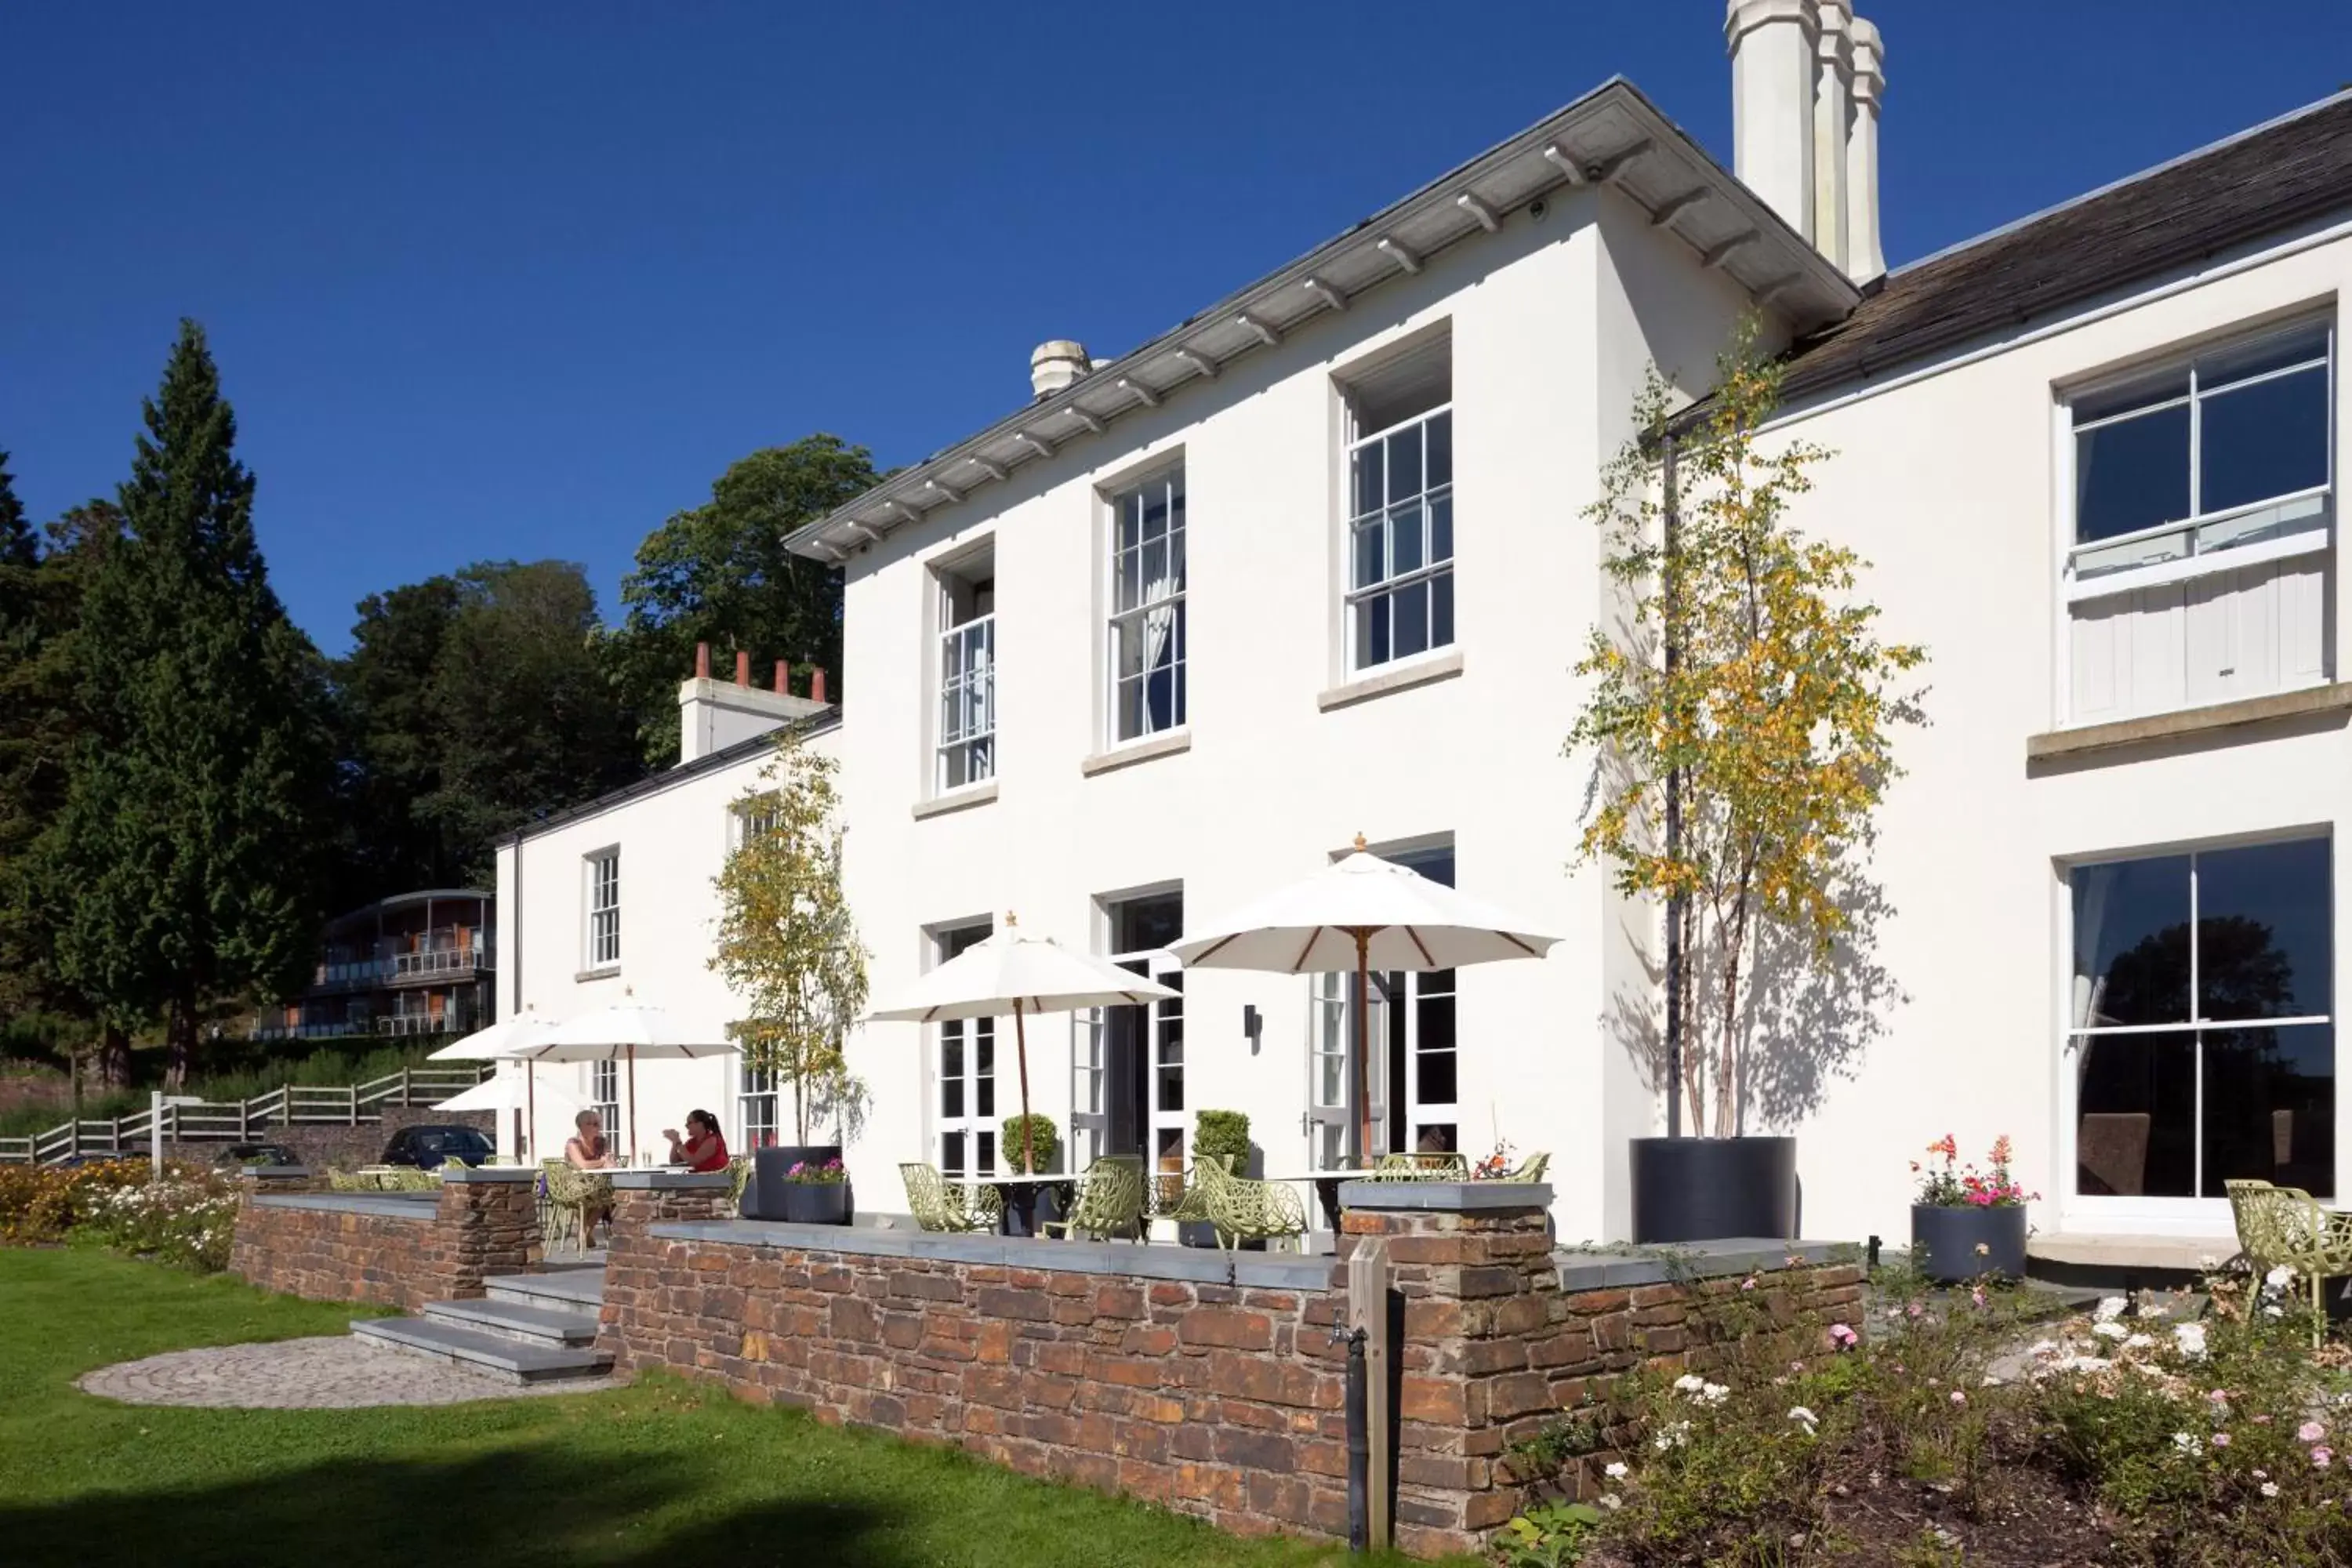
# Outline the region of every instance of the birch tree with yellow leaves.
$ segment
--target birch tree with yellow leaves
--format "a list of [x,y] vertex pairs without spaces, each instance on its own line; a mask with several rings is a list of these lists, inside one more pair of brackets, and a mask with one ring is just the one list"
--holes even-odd
[[844,1037],[866,1007],[868,993],[866,958],[842,888],[837,763],[809,749],[795,729],[788,727],[779,734],[775,757],[762,776],[763,786],[735,803],[740,839],[716,881],[722,905],[717,950],[709,965],[724,976],[746,1009],[728,1028],[749,1066],[791,1085],[797,1141],[807,1145],[813,1103],[840,1107],[855,1095],[843,1052]]
[[1661,900],[1667,907],[1667,1094],[1685,1096],[1692,1133],[1737,1136],[1744,1105],[1743,1057],[1759,935],[1772,928],[1825,963],[1850,919],[1838,892],[1889,782],[1897,775],[1890,731],[1923,721],[1916,696],[1897,689],[1927,659],[1923,647],[1880,640],[1877,608],[1856,597],[1864,562],[1851,549],[1805,534],[1792,518],[1828,450],[1764,432],[1779,401],[1780,370],[1758,347],[1751,321],[1722,357],[1712,399],[1677,420],[1671,389],[1653,369],[1635,401],[1636,435],[1604,468],[1602,493],[1585,514],[1604,531],[1604,569],[1618,591],[1616,625],[1594,627],[1576,672],[1591,682],[1567,749],[1595,765],[1580,844],[1580,860],[1604,860],[1619,892]]

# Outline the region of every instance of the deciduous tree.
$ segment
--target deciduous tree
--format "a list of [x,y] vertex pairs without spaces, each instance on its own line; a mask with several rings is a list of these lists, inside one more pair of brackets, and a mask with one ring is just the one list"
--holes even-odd
[[[1713,1050],[1683,1052],[1681,1068],[1693,1131],[1715,1134],[1737,1134],[1744,1102],[1741,1055],[1751,955],[1761,926],[1795,933],[1823,960],[1849,921],[1842,899],[1851,857],[1867,837],[1870,816],[1896,770],[1890,731],[1921,717],[1915,700],[1895,689],[1926,658],[1923,648],[1878,639],[1878,609],[1853,598],[1864,563],[1853,550],[1802,533],[1790,514],[1828,451],[1763,431],[1778,403],[1779,371],[1757,348],[1751,321],[1720,361],[1717,391],[1693,426],[1669,436],[1670,392],[1654,371],[1636,403],[1636,436],[1606,468],[1603,492],[1587,514],[1605,531],[1605,569],[1620,592],[1622,620],[1593,630],[1576,672],[1592,682],[1568,743],[1595,762],[1595,786],[1580,842],[1584,858],[1606,859],[1619,891],[1667,901],[1680,970],[1671,980]],[[1669,439],[1677,459],[1670,478],[1660,471]]]
[[744,1012],[729,1028],[750,1066],[773,1073],[792,1089],[796,1139],[806,1145],[813,1100],[841,1104],[849,1087],[842,1049],[843,1036],[865,1008],[867,994],[866,958],[841,883],[842,837],[835,762],[811,750],[793,728],[780,732],[775,757],[763,775],[763,788],[746,795],[735,806],[740,838],[716,883],[723,901],[717,950],[710,963],[739,996]]
[[692,668],[695,644],[708,641],[725,656],[741,648],[758,658],[840,668],[842,584],[838,569],[793,555],[782,544],[788,532],[842,506],[877,481],[867,450],[817,433],[783,447],[763,448],[733,464],[715,483],[709,502],[675,515],[646,537],[621,589],[626,617],[606,644],[613,675],[635,713],[646,762],[658,766],[677,760],[676,689]]

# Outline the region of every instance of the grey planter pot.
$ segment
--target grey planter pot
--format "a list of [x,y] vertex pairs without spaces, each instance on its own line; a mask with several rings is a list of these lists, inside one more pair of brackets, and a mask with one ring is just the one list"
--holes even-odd
[[846,1225],[849,1219],[848,1189],[845,1183],[782,1182],[777,1184],[782,1195],[782,1219],[796,1224]]
[[1629,1140],[1633,1243],[1651,1245],[1723,1239],[1788,1239],[1796,1237],[1799,1217],[1795,1140],[1790,1137],[1653,1138]]
[[2021,1281],[2026,1275],[2027,1216],[2024,1207],[1952,1207],[1915,1204],[1912,1208],[1912,1260],[1915,1267],[1937,1283],[1959,1283],[1990,1274]]

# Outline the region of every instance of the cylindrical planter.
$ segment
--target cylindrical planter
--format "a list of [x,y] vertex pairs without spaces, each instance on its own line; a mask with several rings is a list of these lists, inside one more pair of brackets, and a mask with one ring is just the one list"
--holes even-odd
[[1797,1234],[1798,1210],[1795,1139],[1789,1137],[1691,1138],[1636,1138],[1629,1142],[1633,1243],[1646,1245],[1735,1238],[1790,1239]]
[[845,1183],[835,1182],[823,1183],[785,1181],[779,1184],[782,1198],[782,1219],[802,1224],[842,1225],[848,1223],[848,1190]]
[[804,1163],[823,1163],[842,1158],[842,1146],[833,1145],[766,1147],[755,1150],[752,1179],[746,1185],[739,1213],[743,1218],[785,1220],[785,1192],[789,1186],[806,1184],[787,1183],[786,1174],[793,1165]]
[[2026,1210],[2021,1205],[1993,1207],[1913,1205],[1911,1258],[1914,1267],[1936,1283],[1958,1283],[1990,1274],[2019,1281],[2025,1278],[2028,1226]]

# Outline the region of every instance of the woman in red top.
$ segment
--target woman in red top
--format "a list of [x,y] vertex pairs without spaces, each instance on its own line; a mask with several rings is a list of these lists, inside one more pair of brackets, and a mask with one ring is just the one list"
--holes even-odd
[[669,1142],[669,1163],[683,1166],[695,1173],[713,1173],[728,1170],[730,1155],[714,1118],[707,1111],[696,1109],[687,1117],[687,1137],[682,1141],[677,1130],[665,1130],[664,1135]]

